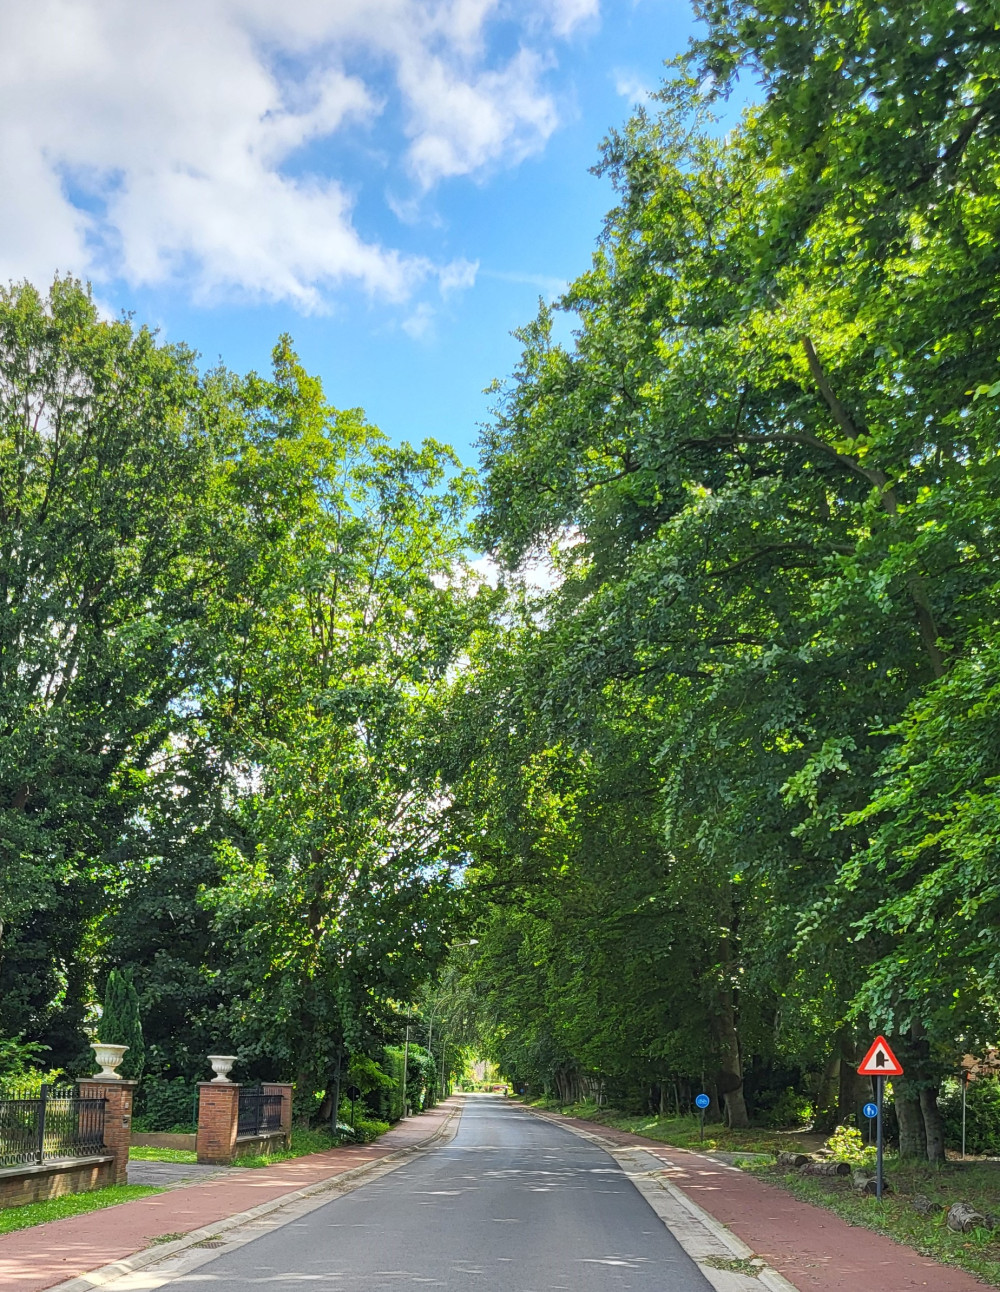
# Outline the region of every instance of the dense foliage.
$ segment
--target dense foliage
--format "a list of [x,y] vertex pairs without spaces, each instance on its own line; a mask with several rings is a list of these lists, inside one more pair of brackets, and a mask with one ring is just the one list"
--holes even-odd
[[[25,1081],[40,1062],[82,1071],[103,985],[134,981],[144,1037],[150,1119],[186,1121],[187,1093],[212,1050],[239,1053],[238,1078],[294,1079],[299,1114],[337,1123],[351,1087],[380,1119],[429,1102],[475,1043],[518,1085],[683,1113],[700,1087],[731,1125],[850,1121],[870,1090],[854,1068],[874,1029],[887,1033],[905,1065],[892,1112],[902,1151],[939,1160],[955,1125],[954,1086],[939,1106],[941,1083],[1000,1032],[1000,810],[1000,441],[1000,35],[986,7],[931,0],[906,5],[701,0],[704,34],[653,102],[605,140],[600,168],[617,193],[590,269],[519,334],[524,352],[484,433],[478,540],[501,572],[495,592],[468,573],[473,480],[440,444],[392,447],[358,410],[334,410],[283,340],[269,376],[197,371],[193,355],[125,322],[103,322],[80,284],[58,280],[46,299],[25,285],[0,294],[0,1079]],[[995,1134],[995,1083],[974,1092],[976,1143]],[[758,101],[724,134],[718,116],[741,77]]]
[[[463,561],[471,479],[441,445],[392,447],[358,410],[334,411],[283,340],[275,350],[272,376],[197,373],[192,355],[124,322],[104,322],[80,284],[58,280],[47,299],[25,285],[0,294],[0,657],[3,715],[0,721],[0,1033],[71,1073],[92,1069],[87,1035],[130,1044],[125,1075],[145,1064],[154,1079],[146,1116],[187,1121],[188,1112],[154,1107],[165,1080],[205,1078],[208,1052],[239,1053],[238,1077],[294,1078],[310,1111],[331,1094],[351,1053],[378,1054],[403,1033],[402,1008],[443,957],[459,852],[440,772],[439,698],[480,609]],[[95,1005],[106,982],[103,1020]]]
[[[559,303],[576,321],[573,344],[558,344],[548,308],[521,335],[524,353],[484,439],[483,540],[507,572],[511,605],[458,696],[477,749],[465,787],[482,911],[476,978],[494,1053],[511,1075],[574,1097],[588,1090],[680,1107],[703,1082],[737,1127],[789,1089],[809,1096],[820,1125],[848,1117],[867,1092],[853,1068],[874,1027],[891,1036],[908,1070],[894,1092],[903,1151],[942,1156],[942,1125],[935,1095],[942,1076],[997,1033],[998,816],[998,403],[1000,37],[986,12],[937,0],[910,6],[713,3],[702,6],[709,32],[651,106],[606,140],[601,167],[618,192],[592,265]],[[762,103],[722,138],[712,115],[737,75],[758,77]],[[548,550],[553,587],[537,591],[522,576]]]

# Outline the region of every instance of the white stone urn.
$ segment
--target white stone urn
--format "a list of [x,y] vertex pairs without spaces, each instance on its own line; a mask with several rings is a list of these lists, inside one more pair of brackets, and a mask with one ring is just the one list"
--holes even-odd
[[102,1080],[120,1080],[122,1076],[114,1070],[121,1064],[124,1054],[130,1047],[123,1045],[106,1044],[99,1041],[89,1043],[95,1052],[95,1057],[102,1070],[94,1075]]
[[212,1078],[213,1083],[231,1083],[228,1074],[239,1056],[233,1055],[209,1055],[208,1058],[216,1075]]

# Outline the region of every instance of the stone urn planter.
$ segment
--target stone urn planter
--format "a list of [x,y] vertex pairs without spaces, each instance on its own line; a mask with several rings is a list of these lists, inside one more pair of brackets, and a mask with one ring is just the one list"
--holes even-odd
[[230,1083],[229,1073],[238,1057],[234,1055],[209,1055],[208,1058],[216,1075],[212,1078],[213,1083]]
[[102,1070],[94,1076],[104,1080],[121,1080],[121,1076],[116,1070],[121,1063],[128,1046],[108,1044],[98,1041],[90,1043],[95,1053],[95,1057]]

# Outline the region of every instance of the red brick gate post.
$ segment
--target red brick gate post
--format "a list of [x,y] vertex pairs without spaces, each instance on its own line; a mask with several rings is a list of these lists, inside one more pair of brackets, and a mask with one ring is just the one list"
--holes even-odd
[[126,1184],[127,1180],[134,1092],[137,1082],[119,1079],[110,1080],[93,1077],[78,1080],[79,1095],[83,1099],[105,1098],[104,1141],[106,1151],[114,1157],[113,1178],[109,1183]]
[[216,1165],[229,1165],[234,1157],[237,1136],[240,1084],[229,1082],[206,1081],[198,1083],[199,1095],[198,1125],[196,1147],[198,1162]]

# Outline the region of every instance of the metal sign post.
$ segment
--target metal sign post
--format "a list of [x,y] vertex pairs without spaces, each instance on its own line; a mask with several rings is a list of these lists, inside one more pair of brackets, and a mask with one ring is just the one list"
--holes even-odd
[[877,1104],[868,1101],[863,1107],[863,1114],[868,1121],[868,1146],[872,1147],[873,1122],[877,1119],[879,1112],[879,1108]]
[[[872,1044],[858,1068],[859,1075],[876,1076],[877,1088],[876,1107],[876,1198],[881,1201],[883,1194],[883,1121],[885,1076],[903,1076],[903,1070],[884,1037],[879,1036]],[[865,1116],[869,1116],[870,1105],[865,1105]]]
[[704,1137],[705,1110],[710,1106],[710,1098],[706,1093],[701,1093],[696,1096],[695,1103],[699,1110],[700,1120],[700,1139],[703,1143]]
[[968,1070],[962,1072],[961,1082],[962,1086],[962,1141],[961,1154],[963,1161],[966,1157],[966,1125],[967,1103],[967,1092],[968,1084],[971,1074]]

